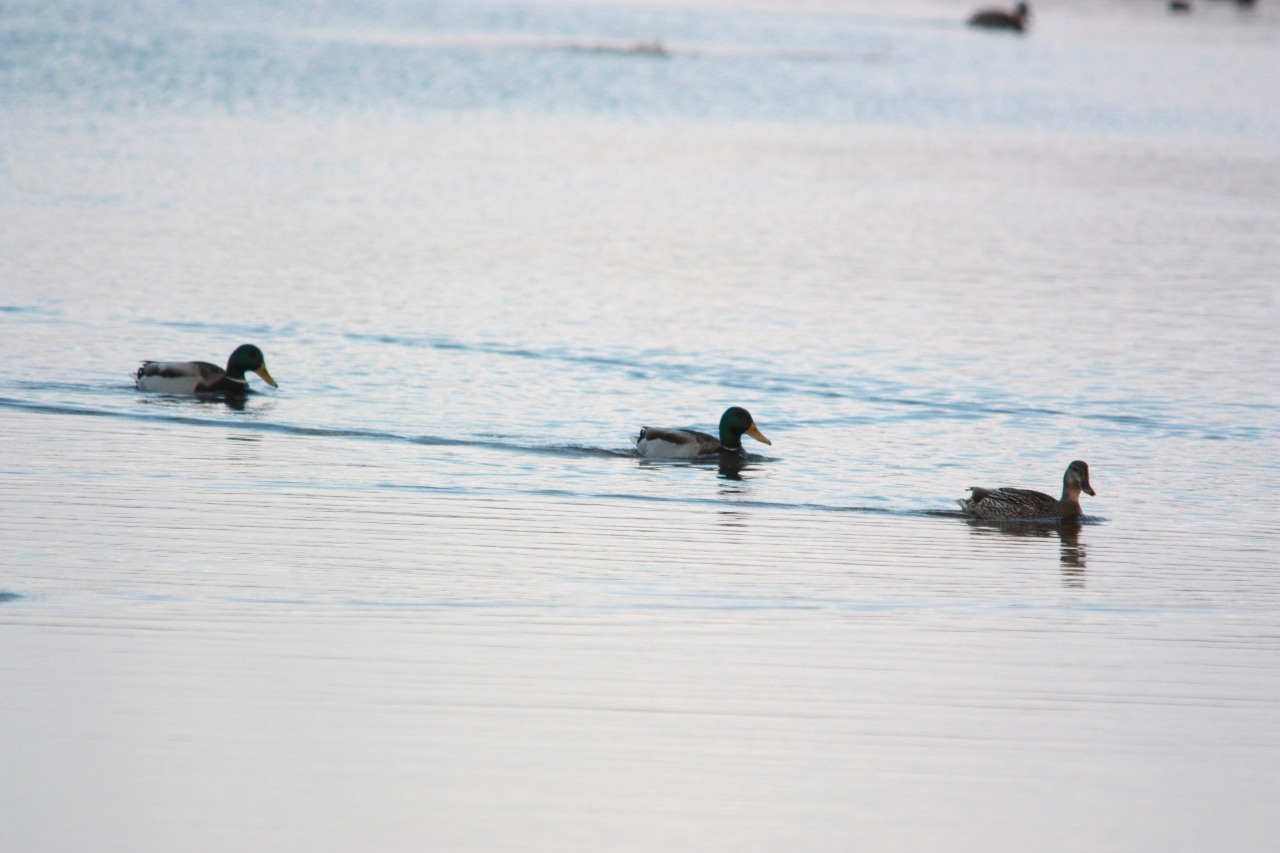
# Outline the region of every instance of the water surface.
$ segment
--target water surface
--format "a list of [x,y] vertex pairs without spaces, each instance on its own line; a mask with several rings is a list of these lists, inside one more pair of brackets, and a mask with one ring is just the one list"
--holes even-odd
[[[964,4],[762,6],[386,3],[296,7],[247,0],[233,5],[13,3],[0,13],[0,591],[1,846],[7,849],[811,849],[1272,850],[1280,840],[1280,582],[1277,577],[1280,166],[1276,8],[1204,3],[1184,18],[1155,3],[1062,2],[1044,7],[1026,38],[967,31]],[[130,376],[142,358],[222,360],[243,341],[259,343],[279,384],[235,406],[134,392]],[[1088,459],[1097,492],[1081,525],[975,523],[952,512],[968,485],[1019,485],[1054,492],[1070,459]],[[770,439],[744,467],[637,461],[629,440],[643,424],[710,428],[731,404],[747,406]]]

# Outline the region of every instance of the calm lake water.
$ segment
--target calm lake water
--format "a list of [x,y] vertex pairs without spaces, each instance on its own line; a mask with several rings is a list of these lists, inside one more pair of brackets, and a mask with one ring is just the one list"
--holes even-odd
[[[1189,16],[1141,0],[1045,0],[1026,37],[970,31],[967,2],[653,3],[460,2],[18,2],[0,6],[0,845],[4,851],[475,850],[1272,851],[1280,847],[1280,27],[1278,3],[1199,2]],[[279,386],[243,406],[137,393],[130,378],[142,358],[224,360],[238,343],[258,343]],[[1019,485],[1056,493],[1071,459],[1087,459],[1096,491],[1082,526],[976,524],[952,511],[969,485]],[[743,468],[636,460],[629,441],[642,425],[711,427],[732,404],[747,406],[770,439]]]

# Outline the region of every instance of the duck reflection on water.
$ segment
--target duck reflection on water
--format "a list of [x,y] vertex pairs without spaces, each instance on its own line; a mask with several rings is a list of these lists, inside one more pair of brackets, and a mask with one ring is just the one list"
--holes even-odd
[[745,512],[737,510],[721,510],[717,512],[716,521],[719,526],[735,533],[745,533],[749,528],[749,514]]
[[1012,520],[965,519],[967,523],[977,535],[985,535],[993,531],[1003,535],[1036,538],[1050,538],[1056,536],[1060,544],[1059,562],[1063,572],[1063,580],[1068,586],[1083,587],[1087,560],[1087,548],[1079,539],[1084,523],[1078,518],[1062,518],[1053,521],[1016,519]]
[[690,460],[659,460],[641,459],[637,461],[640,468],[678,467],[683,468],[695,468],[709,470],[716,470],[719,479],[735,481],[748,481],[750,476],[744,476],[743,472],[751,469],[753,460],[747,456],[724,455],[717,457],[713,457]]
[[654,467],[664,467],[672,465],[679,467],[688,467],[711,470],[716,470],[719,479],[728,481],[745,482],[750,480],[752,476],[743,474],[752,469],[754,462],[760,461],[747,454],[719,454],[684,460],[661,459],[657,460],[642,458],[637,461],[641,468]]
[[718,461],[718,475],[721,479],[733,481],[744,481],[742,472],[750,467],[750,457],[743,455],[721,455]]

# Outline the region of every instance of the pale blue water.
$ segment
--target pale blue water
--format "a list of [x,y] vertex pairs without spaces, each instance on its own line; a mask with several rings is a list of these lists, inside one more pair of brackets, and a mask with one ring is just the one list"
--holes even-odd
[[[1025,38],[965,29],[968,4],[656,5],[521,3],[9,3],[0,10],[0,701],[0,850],[478,849],[1273,850],[1280,841],[1280,669],[1278,309],[1280,292],[1280,13],[1205,1],[1184,17],[1155,2],[1046,2]],[[260,344],[280,388],[253,395],[244,407],[136,393],[129,378],[142,358],[223,360],[242,341]],[[1095,488],[1083,527],[975,525],[951,512],[968,485],[1021,485],[1055,493],[1070,459],[1088,459]],[[746,405],[771,440],[744,469],[635,460],[629,441],[642,424],[711,428],[730,404]]]

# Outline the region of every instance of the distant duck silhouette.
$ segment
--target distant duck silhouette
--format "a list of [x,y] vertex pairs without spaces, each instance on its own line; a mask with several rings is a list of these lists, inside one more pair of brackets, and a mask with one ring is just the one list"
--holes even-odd
[[1083,460],[1071,461],[1064,474],[1061,500],[1038,491],[1005,487],[994,489],[970,486],[971,498],[956,499],[962,510],[979,518],[995,519],[1008,518],[1078,518],[1082,513],[1079,498],[1081,491],[1093,496],[1095,492],[1090,484],[1088,465]]
[[1011,11],[1000,9],[981,9],[974,13],[967,21],[969,26],[993,29],[1006,29],[1023,32],[1026,28],[1030,15],[1030,9],[1027,3],[1021,2]]
[[1168,7],[1170,11],[1179,12],[1189,12],[1191,9],[1191,3],[1186,0],[1170,0]]

